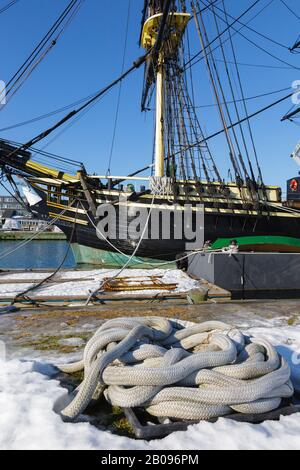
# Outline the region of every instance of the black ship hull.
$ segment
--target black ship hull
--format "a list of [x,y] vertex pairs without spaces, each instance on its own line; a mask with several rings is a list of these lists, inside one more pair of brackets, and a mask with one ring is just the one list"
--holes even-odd
[[[182,230],[183,236],[179,239],[175,236],[176,229],[174,221],[170,215],[172,208],[158,202],[152,212],[160,211],[160,217],[154,220],[150,217],[146,234],[140,242],[143,225],[139,229],[138,238],[123,237],[119,236],[121,228],[118,219],[118,209],[116,220],[107,219],[107,225],[116,223],[116,237],[105,239],[102,235],[102,224],[100,232],[96,230],[97,223],[88,212],[74,218],[74,213],[68,215],[75,221],[73,222],[59,220],[56,225],[66,234],[67,238],[72,244],[78,263],[121,265],[134,254],[133,264],[149,260],[155,262],[174,262],[182,255],[190,251],[202,249],[204,244],[209,244],[212,249],[222,249],[230,244],[230,240],[236,240],[242,251],[300,252],[300,217],[287,217],[285,213],[275,211],[252,215],[248,212],[244,214],[236,213],[223,214],[219,212],[209,213],[210,208],[203,206],[203,214],[202,218],[194,212],[192,216],[192,233],[198,232],[198,239],[187,239],[184,235],[185,223],[182,219]],[[169,224],[169,237],[164,237],[163,220]],[[51,217],[59,216],[61,209],[51,208]],[[151,233],[153,229],[160,236],[151,239]],[[132,222],[135,217],[128,217],[128,227]],[[130,208],[135,207],[135,203],[130,203]],[[138,202],[136,206],[142,206]]]
[[[27,190],[25,194],[32,213],[35,217],[50,221],[64,232],[74,248],[80,253],[80,262],[107,264],[105,254],[113,254],[117,261],[112,264],[123,264],[130,256],[162,262],[173,262],[184,253],[201,249],[208,246],[213,250],[220,250],[228,246],[232,239],[236,240],[241,250],[247,251],[288,252],[300,252],[300,211],[294,206],[296,198],[300,196],[300,183],[296,182],[286,204],[281,201],[281,188],[274,186],[254,186],[242,181],[238,183],[210,182],[191,180],[185,181],[165,178],[166,185],[155,186],[156,182],[150,178],[142,179],[148,186],[141,186],[139,193],[133,183],[126,186],[120,183],[128,181],[128,177],[108,177],[105,184],[105,177],[89,176],[82,170],[74,176],[36,164],[30,160],[30,153],[22,154],[12,146],[0,141],[0,163],[10,179],[9,171],[22,172]],[[99,232],[96,227],[105,219],[106,223]],[[108,239],[100,234],[109,227]],[[97,214],[99,209],[107,209],[107,214]],[[129,232],[134,227],[134,236]]]

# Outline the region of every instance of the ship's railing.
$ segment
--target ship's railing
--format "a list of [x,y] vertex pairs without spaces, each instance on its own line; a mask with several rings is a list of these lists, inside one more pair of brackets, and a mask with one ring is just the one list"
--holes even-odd
[[89,175],[89,179],[99,180],[99,182],[106,184],[108,189],[114,189],[118,188],[118,189],[123,191],[127,189],[129,191],[135,191],[140,184],[140,187],[138,191],[143,192],[147,191],[149,188],[149,183],[150,177],[127,176],[95,175]]
[[125,182],[128,181],[138,181],[149,182],[149,177],[139,177],[121,176],[109,176],[93,175],[89,175],[89,178],[93,179],[110,180],[121,180]]
[[[176,184],[180,187],[194,187],[199,184],[210,189],[209,190],[210,194],[216,197],[224,198],[224,193],[219,191],[220,186],[225,187],[229,190],[229,198],[236,199],[252,199],[251,193],[245,183],[242,187],[238,186],[236,182],[221,183],[217,181],[210,181],[212,182],[202,181],[197,182],[194,180],[190,180],[186,181],[176,180]],[[141,185],[140,191],[148,190],[151,177],[125,176],[115,176],[107,175],[103,176],[97,175],[89,175],[89,178],[93,179],[97,179],[102,182],[108,181],[108,187],[122,189],[128,187],[129,190],[134,190],[135,188],[134,182]],[[282,191],[280,187],[276,186],[270,186],[266,185],[258,189],[258,194],[262,201],[263,200],[267,199],[268,201],[276,203],[281,203],[282,199]],[[216,192],[212,194],[212,190]]]

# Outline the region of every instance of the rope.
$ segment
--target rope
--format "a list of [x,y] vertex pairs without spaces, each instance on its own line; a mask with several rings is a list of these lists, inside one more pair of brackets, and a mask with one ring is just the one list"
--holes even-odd
[[146,318],[127,318],[110,320],[101,326],[85,347],[82,361],[57,367],[64,373],[73,373],[84,370],[84,379],[73,396],[69,396],[69,404],[62,407],[58,401],[55,408],[65,420],[76,420],[86,409],[91,402],[98,401],[103,395],[111,405],[126,408],[142,407],[151,415],[161,418],[192,420],[205,420],[227,415],[233,412],[259,414],[278,409],[283,398],[293,397],[294,390],[291,380],[291,372],[287,363],[267,341],[250,338],[232,326],[217,322],[194,324],[161,318],[148,317]]
[[50,135],[55,131],[73,118],[77,115],[90,109],[92,104],[96,102],[109,91],[115,86],[117,85],[126,78],[134,71],[140,67],[146,60],[149,54],[149,52],[134,62],[132,66],[127,70],[119,77],[91,98],[81,106],[79,108],[75,109],[50,128],[49,128],[32,139],[28,142],[22,145],[7,156],[6,158],[10,158],[15,155],[22,150],[26,150]]
[[283,206],[279,206],[275,204],[274,204],[264,201],[263,203],[273,208],[276,208],[284,212],[292,213],[296,215],[298,214],[299,216],[300,212],[300,211],[296,209],[288,207]]
[[42,233],[46,231],[50,226],[55,225],[55,224],[60,218],[60,217],[64,215],[74,203],[76,201],[73,201],[73,202],[70,206],[65,209],[55,218],[50,221],[43,229],[38,231],[32,236],[19,244],[12,250],[4,252],[0,257],[0,261],[14,253],[28,244],[36,238]]
[[31,292],[35,291],[41,287],[49,281],[55,277],[62,268],[66,260],[69,253],[75,232],[76,228],[76,224],[78,212],[78,203],[72,231],[71,236],[64,256],[61,262],[54,272],[41,281],[36,285],[34,285],[30,287],[24,291],[16,295],[11,304],[12,307],[16,302],[23,300],[31,301],[29,302],[35,303],[34,299],[27,298],[27,294]]
[[162,197],[166,197],[168,198],[173,195],[173,186],[174,182],[173,178],[165,177],[157,177],[153,176],[149,178],[149,186],[152,194]]
[[[122,89],[123,87],[123,82],[120,82],[119,87],[118,93],[116,110],[114,124],[112,139],[110,153],[108,163],[107,175],[111,175],[111,166],[113,155],[115,144],[116,135],[120,109]],[[130,17],[131,7],[131,0],[128,0],[127,15],[126,25],[125,30],[125,38],[121,70],[121,74],[123,74],[125,67],[125,62],[127,50],[129,30]]]
[[87,300],[86,305],[86,306],[90,303],[91,299],[95,297],[98,293],[108,282],[110,282],[120,276],[127,267],[128,267],[138,251],[144,238],[146,232],[148,228],[149,223],[152,212],[155,199],[155,195],[154,194],[151,205],[145,225],[139,241],[135,249],[132,254],[128,259],[127,261],[118,273],[114,276],[109,278],[102,282],[99,288],[98,288],[93,292],[91,292]]
[[20,0],[13,0],[0,9],[0,14],[4,13],[5,12],[18,2]]
[[[99,228],[94,222],[90,216],[88,212],[86,212],[86,214],[90,222],[96,231],[99,236],[100,234],[101,238],[103,238],[112,249],[120,254],[125,257],[129,258],[132,256],[123,252],[110,241],[102,232]],[[157,265],[155,262],[155,266],[149,263],[146,263],[142,260],[136,259],[136,264],[148,264],[151,266],[156,267]],[[86,210],[83,205],[81,202],[81,204],[83,209]]]
[[[249,38],[241,32],[241,28],[240,30],[238,30],[232,26],[228,29],[232,29],[235,32],[242,36],[245,40],[251,44],[256,48],[260,50],[274,59],[278,61],[287,66],[289,66],[295,69],[299,70],[299,67],[293,65],[278,57],[274,54],[270,52],[263,47],[258,44],[254,41]],[[218,18],[219,18],[224,22],[226,23],[226,20],[220,16],[221,15],[216,14]],[[207,4],[203,1],[205,0],[201,0],[202,4],[206,5]],[[239,21],[239,20],[240,19],[236,20]]]
[[[247,29],[274,44],[289,51],[290,49],[288,46],[273,39],[274,38],[269,37],[244,23],[239,20],[237,22],[241,25],[245,27]],[[225,11],[224,5],[223,4],[223,9],[217,6],[207,5],[208,8],[212,11],[215,9],[222,13],[227,17],[229,17],[232,21],[236,19],[231,15]],[[201,0],[199,0],[203,3],[205,3]]]
[[[63,156],[48,152],[42,150],[34,147],[30,147],[28,150],[46,157],[68,164],[74,164],[74,166],[83,166],[83,163],[76,160],[71,159],[67,157],[63,157]],[[20,146],[24,145],[19,142],[9,140],[5,139],[6,140],[2,139],[0,141],[0,145],[5,144],[9,146]],[[0,131],[1,133],[1,128]]]
[[[251,114],[237,122],[233,123],[233,125],[232,126],[228,126],[228,129],[230,129],[250,120],[265,112],[281,103],[285,101],[293,96],[294,92],[293,92],[275,101]],[[220,130],[215,132],[204,139],[194,143],[189,147],[195,147],[212,139],[224,133],[224,129],[223,128]],[[183,151],[181,150],[179,151],[174,153],[171,157],[175,156],[179,153]],[[142,171],[146,171],[149,167],[145,167]],[[182,149],[185,150],[187,149]]]
[[[259,162],[257,150],[253,133],[252,128],[249,117],[248,107],[247,107],[243,84],[242,79],[237,61],[237,56],[236,51],[234,45],[233,36],[231,30],[229,32],[230,43],[232,54],[234,61],[235,68],[239,89],[241,94],[244,112],[245,117],[249,119],[246,121],[252,146],[257,168],[259,177],[263,184],[263,178],[262,173]],[[241,130],[243,137],[246,153],[247,153],[248,163],[251,173],[253,176],[253,180],[255,180],[252,164],[243,132]],[[227,24],[229,24],[228,18],[227,11],[224,0],[222,0],[226,21]],[[242,125],[240,122],[240,127],[242,130]],[[237,116],[239,121],[241,119]]]
[[[81,7],[84,0],[71,0],[69,4],[56,21],[34,50],[9,81],[6,88],[6,95],[9,100],[13,95],[25,81],[30,76],[33,71],[52,49],[57,43],[64,31],[69,25]],[[54,36],[59,29],[62,24],[62,28],[58,33],[58,35]],[[10,96],[9,96],[12,91],[14,93]],[[17,88],[14,92],[14,90],[17,85]],[[21,81],[21,84],[17,84]]]
[[[237,21],[241,19],[257,5],[260,1],[261,0],[256,0],[251,6],[244,11],[242,13],[238,18],[225,29],[221,32],[221,34],[216,36],[213,40],[211,40],[209,44],[207,44],[206,48],[213,45],[214,43],[228,31],[232,28],[233,25],[237,23]],[[183,71],[185,71],[188,67],[192,67],[193,66],[197,63],[204,58],[203,55],[203,51],[202,49],[197,53],[188,61],[184,64]],[[247,24],[257,17],[265,8],[265,6],[263,10],[262,10],[251,19],[249,20]],[[196,10],[196,14],[199,14],[203,12],[203,9],[197,12]],[[203,56],[196,62],[193,61],[199,57],[199,56]],[[207,9],[211,7],[211,5],[206,5]],[[219,48],[219,46],[218,46],[213,49],[214,52],[214,50]],[[271,3],[275,0],[271,0],[271,2],[269,3]]]
[[[27,68],[22,73],[20,77],[16,79],[11,88],[7,90],[6,95],[6,104],[11,100],[14,95],[18,92],[25,82],[32,74],[41,63],[57,44],[63,34],[67,28],[71,23],[81,8],[85,0],[80,0],[79,4],[76,7],[76,3],[72,6],[75,6],[75,9],[68,20],[62,27],[62,28],[47,47],[45,51],[41,51],[41,56],[37,57],[36,61],[31,61]],[[11,94],[8,96],[9,92]]]
[[299,20],[300,20],[300,16],[293,10],[291,8],[284,0],[280,0],[281,2],[292,14],[293,15]]
[[[135,260],[136,264],[141,264],[155,268],[157,268],[170,265],[170,263],[183,261],[184,260],[195,255],[195,254],[207,252],[212,253],[218,253],[223,251],[221,250],[210,250],[198,249],[200,250],[195,250],[181,257],[177,258],[172,261],[168,261],[154,264],[146,261],[137,259]],[[87,211],[86,214],[90,222],[99,235],[103,238],[112,249],[120,254],[125,257],[130,258],[132,263],[132,255],[129,255],[123,252],[115,245],[103,234],[99,228],[93,221]],[[85,209],[82,203],[81,204],[83,209]]]
[[[2,178],[0,177],[0,185],[4,190],[8,192],[13,199],[17,202],[17,204],[21,205],[26,212],[31,212],[29,205],[27,206],[25,202],[23,200],[18,190],[17,186],[14,187],[15,191],[15,194],[8,188],[6,186],[3,182],[2,179],[3,179],[3,175]],[[14,181],[12,178],[12,177],[8,180],[8,176],[7,174],[5,175],[11,186],[13,188]]]

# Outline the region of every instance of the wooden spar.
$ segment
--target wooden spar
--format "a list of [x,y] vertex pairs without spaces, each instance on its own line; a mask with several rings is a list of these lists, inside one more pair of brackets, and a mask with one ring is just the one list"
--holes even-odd
[[164,56],[162,52],[160,55],[157,73],[156,94],[156,128],[155,157],[155,177],[163,177],[164,175],[165,148],[164,141],[164,107],[165,103],[164,90]]
[[[163,13],[159,13],[152,16],[145,22],[142,34],[142,45],[147,51],[151,50],[151,59],[153,64],[153,68],[156,69],[156,128],[155,151],[155,177],[163,177],[165,174],[165,125],[164,121],[165,101],[165,63],[167,51],[163,43],[165,29],[168,25],[172,31],[169,35],[167,43],[171,51],[175,51],[178,47],[183,34],[191,15],[184,13],[170,13],[171,4],[170,0],[166,0]],[[146,89],[143,97],[142,108],[144,109],[151,81],[146,76]]]
[[[94,302],[119,301],[122,303],[129,301],[144,301],[169,300],[183,300],[187,303],[186,297],[186,293],[181,293],[183,294],[164,292],[166,293],[161,293],[154,296],[152,294],[144,295],[140,295],[132,294],[120,295],[112,293],[108,294],[102,294],[92,301]],[[56,296],[44,295],[40,295],[38,296],[26,296],[26,299],[22,301],[21,297],[16,303],[16,305],[22,304],[26,306],[26,302],[30,303],[31,302],[41,303],[44,302],[74,302],[72,301],[84,302],[87,300],[87,296],[83,295],[60,295]],[[0,303],[6,304],[11,303],[14,299],[14,297],[10,297],[0,296]]]
[[300,113],[300,107],[297,107],[297,109],[285,115],[281,120],[282,122],[286,120],[288,120],[292,118]]
[[[0,285],[5,285],[26,284],[36,284],[40,283],[43,279],[6,279],[0,278]],[[95,279],[93,278],[71,278],[69,279],[54,279],[50,281],[45,282],[45,286],[51,285],[64,284],[75,282],[77,283],[80,282],[95,281]]]

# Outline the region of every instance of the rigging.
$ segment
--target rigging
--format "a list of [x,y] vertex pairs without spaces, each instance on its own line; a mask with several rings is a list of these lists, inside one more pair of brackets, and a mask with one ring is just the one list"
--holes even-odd
[[300,112],[300,107],[297,107],[296,109],[286,114],[281,120],[282,122],[286,120],[290,120],[294,117],[298,116],[298,115]]
[[10,157],[18,153],[19,151],[26,150],[47,137],[67,122],[80,113],[84,111],[88,108],[101,97],[131,74],[134,70],[138,69],[146,60],[148,56],[148,53],[136,60],[132,66],[119,77],[86,102],[80,107],[76,109],[71,112],[58,122],[50,128],[41,133],[35,137],[12,152],[8,157]]
[[296,53],[300,52],[298,50],[300,47],[300,36],[299,36],[296,42],[292,47],[290,50],[292,52],[298,52]]
[[[65,163],[72,164],[76,166],[83,166],[83,163],[79,161],[65,157],[52,153],[43,151],[42,149],[38,149],[34,147],[29,147],[28,150],[57,161]],[[4,144],[12,146],[16,146],[20,147],[23,145],[20,143],[15,141],[7,140],[0,140],[0,144],[4,143]]]
[[[245,122],[249,119],[250,120],[254,118],[280,104],[287,100],[293,96],[294,92],[283,97],[252,113],[247,117],[242,119],[241,122],[237,122],[233,123],[234,128],[235,127],[237,126],[241,123]],[[203,141],[199,141],[194,143],[193,146],[197,146],[204,142],[210,141],[211,140],[221,135],[225,132],[224,129],[220,129],[206,137]],[[129,177],[133,177],[146,171],[152,168],[153,164],[147,166],[128,175]],[[174,155],[170,157],[174,157],[176,155]]]
[[[238,19],[236,19],[234,23],[233,23],[212,40],[209,44],[207,44],[206,48],[208,48],[212,45],[230,29],[236,22],[242,18],[257,5],[260,1],[261,0],[256,0],[253,4],[240,15]],[[201,50],[192,57],[189,61],[184,64],[184,70],[197,58],[202,55],[203,51]],[[206,9],[209,9],[211,5],[206,5]],[[204,59],[203,58],[202,56],[200,60]]]
[[[245,101],[250,101],[276,94],[286,91],[290,90],[290,87],[286,87],[288,88],[284,88],[270,92],[268,92],[253,96],[242,99],[237,99],[234,101],[227,101],[226,104],[242,103],[245,99]],[[203,105],[195,106],[196,109],[207,108],[215,107],[218,105],[214,104],[205,104],[207,105]],[[223,105],[226,103],[220,103]],[[0,130],[1,132],[1,128]]]
[[[61,108],[59,108],[48,113],[43,114],[31,119],[10,125],[3,128],[0,128],[0,132],[4,132],[35,123],[61,113],[78,105],[82,103],[95,96],[99,91],[92,94],[87,97],[83,98]],[[290,90],[290,87],[284,88],[269,92],[267,92],[257,95],[245,98],[245,101],[250,101],[286,91]],[[195,109],[208,108],[217,106],[215,104],[206,104],[204,105],[194,106]],[[233,101],[227,101],[227,104],[233,104]],[[242,102],[243,100],[238,99],[236,102]],[[227,61],[231,64],[234,64],[234,62]],[[239,63],[238,63],[238,65],[244,65]],[[218,59],[215,60],[218,61]]]
[[[55,46],[66,29],[79,11],[85,0],[71,0],[71,1],[53,25],[33,51],[7,83],[6,86],[6,101],[7,103],[26,81],[36,68],[47,55]],[[0,100],[2,95],[4,91],[2,91],[0,95]],[[5,107],[1,107],[2,111]]]
[[[236,63],[240,66],[247,67],[262,68],[269,69],[288,70],[293,70],[293,68],[292,67],[284,66],[279,66],[263,64],[246,63],[242,62],[240,62]],[[225,62],[221,59],[217,59],[219,58],[215,59],[218,62]],[[234,62],[232,61],[227,61],[228,64],[233,64],[234,66]]]
[[[241,182],[241,172],[236,153],[229,130],[227,120],[222,107],[220,93],[222,94],[223,101],[226,101],[223,89],[212,54],[210,56],[210,60],[206,52],[212,52],[209,45],[210,43],[206,31],[202,13],[197,13],[195,5],[192,2],[192,9],[202,48],[210,79],[217,104],[221,120],[224,130],[228,146],[230,159],[235,173],[236,180]],[[226,109],[227,118],[230,120],[228,109]]]
[[[111,147],[108,162],[107,174],[110,175],[111,173],[111,165],[112,161],[116,135],[120,107],[123,82],[121,81],[119,85],[115,117],[113,131]],[[125,37],[122,62],[121,73],[124,73],[126,55],[128,42],[129,27],[131,8],[131,0],[128,0],[127,15],[126,25],[125,30]]]
[[3,7],[0,10],[0,14],[4,13],[5,12],[21,0],[14,0],[12,1],[11,1]]
[[[236,127],[237,126],[241,123],[247,122],[248,119],[252,119],[257,116],[280,104],[290,98],[295,94],[293,93],[289,93],[289,94],[262,108],[251,114],[247,117],[243,118],[240,122],[237,122],[233,123],[232,127]],[[224,133],[224,129],[222,129],[205,138],[206,142]],[[196,146],[202,143],[201,141],[192,145]]]
[[[261,185],[263,183],[263,179],[261,170],[258,159],[258,155],[257,151],[250,121],[248,118],[249,115],[248,110],[246,103],[244,90],[241,76],[237,62],[237,57],[234,45],[233,38],[231,30],[229,31],[230,43],[233,57],[234,61],[235,69],[238,81],[239,88],[242,98],[244,113],[247,119],[246,121],[251,141],[256,163],[259,177]],[[246,150],[247,156],[249,163],[250,170],[253,176],[253,171],[249,153],[246,145]],[[227,25],[229,21],[228,19],[227,12],[224,0],[223,0],[223,4]]]
[[[220,39],[221,45],[221,50],[225,65],[226,73],[228,80],[232,98],[237,119],[239,121],[241,120],[241,116],[234,90],[233,80],[231,77],[227,61],[227,56],[223,45]],[[239,128],[244,148],[247,158],[249,168],[251,173],[252,180],[254,183],[255,178],[249,153],[246,140],[245,134],[242,126],[240,123]],[[240,146],[237,139],[236,133],[233,129],[239,152],[239,158],[244,171],[246,177],[246,181],[249,179],[247,171],[244,163]],[[213,7],[214,19],[216,26],[218,32],[220,30],[218,20],[215,14],[215,7]],[[231,35],[231,31],[229,31],[230,37],[230,43],[233,56],[235,57],[235,52],[233,43]],[[236,72],[239,77],[238,69],[236,66]],[[240,89],[243,91],[241,84],[240,80]],[[229,105],[225,104],[227,110]],[[230,120],[231,124],[232,122],[231,118]],[[223,0],[224,7],[225,5]]]
[[300,20],[300,16],[293,10],[292,9],[285,1],[286,0],[280,0],[280,1],[292,14],[293,15],[299,20]]
[[[251,27],[244,23],[239,20],[235,21],[245,28],[274,44],[285,49],[285,50],[289,50],[291,49],[287,46],[271,38]],[[223,5],[223,9],[217,6],[212,6],[214,5],[210,4],[206,6],[212,11],[217,10],[222,13],[225,14],[225,10]],[[235,20],[235,18],[227,12],[226,13],[227,18],[230,18],[231,20]]]
[[[204,57],[198,57],[201,56],[201,51],[192,57],[192,59],[187,62],[184,67],[184,71],[196,65],[204,59]],[[291,69],[295,69],[294,65],[284,62],[285,66],[258,65],[256,66],[258,67],[280,69],[285,69],[289,70]],[[274,3],[274,0],[270,0],[267,4],[254,15],[250,20],[246,22],[246,25],[250,24],[256,18],[272,4]],[[231,33],[232,37],[238,34],[241,30],[245,29],[243,25],[240,29],[235,30]],[[282,63],[282,60],[268,53],[268,51],[263,51],[269,54],[274,60],[274,58],[278,60]],[[246,66],[255,66],[255,64],[239,64]],[[223,44],[229,41],[229,37],[223,41]],[[213,49],[213,52],[219,48],[219,45]],[[195,61],[193,60],[198,59]]]
[[[238,30],[231,25],[231,28],[241,36],[248,42],[258,49],[260,50],[274,59],[294,69],[299,70],[300,70],[300,68],[289,63],[278,57],[274,54],[270,52],[242,33],[241,30]],[[217,14],[216,14],[222,21],[226,23],[226,20],[221,16]],[[203,1],[205,0],[201,0],[201,3],[207,6],[209,6]]]
[[66,111],[87,101],[98,94],[101,90],[98,90],[98,91],[85,97],[70,104],[52,111],[38,116],[34,118],[12,125],[8,126],[4,128],[0,129],[0,132],[4,132],[12,129],[28,125],[48,118]]

